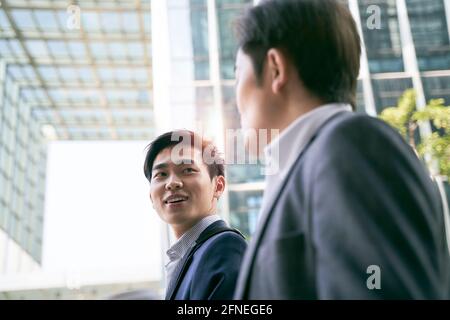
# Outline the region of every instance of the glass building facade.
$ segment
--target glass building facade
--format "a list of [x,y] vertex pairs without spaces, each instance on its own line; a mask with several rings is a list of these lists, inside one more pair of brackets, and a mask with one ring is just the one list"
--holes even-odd
[[450,63],[450,44],[448,30],[448,21],[446,15],[446,10],[444,0],[430,0],[426,1],[414,0],[407,0],[407,9],[418,63],[420,71],[439,70],[449,69]]
[[397,17],[397,9],[395,0],[374,1],[372,0],[363,0],[359,2],[359,9],[362,21],[368,21],[375,12],[373,5],[377,6],[381,18],[379,28],[373,28],[371,23],[362,23],[362,29],[365,42],[370,71],[372,73],[395,72],[400,72],[404,71],[399,25]]
[[0,275],[35,271],[40,267],[42,256],[46,178],[47,140],[149,140],[154,137],[152,102],[150,1],[79,1],[77,6],[65,1],[8,0],[1,2],[0,13]]
[[[414,88],[422,99],[422,103],[433,98],[444,98],[447,104],[450,103],[448,89],[450,85],[449,79],[450,59],[449,32],[449,2],[444,0],[432,0],[428,1],[414,0],[364,0],[358,2],[363,35],[370,72],[370,76],[376,109],[378,113],[386,107],[395,105],[399,96],[405,89]],[[367,22],[373,12],[369,8],[374,5],[380,7],[381,29],[370,29]]]
[[45,196],[46,152],[46,142],[42,139],[38,119],[32,113],[14,78],[6,64],[0,60],[2,64],[0,78],[2,86],[0,90],[0,99],[2,107],[0,115],[0,134],[1,138],[0,149],[0,228],[4,234],[1,252],[5,252],[6,237],[10,238],[23,249],[22,255],[30,257],[37,263],[41,262],[44,202]]

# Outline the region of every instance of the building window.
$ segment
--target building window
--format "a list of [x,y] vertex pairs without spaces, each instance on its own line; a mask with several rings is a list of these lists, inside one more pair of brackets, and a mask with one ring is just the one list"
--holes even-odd
[[372,80],[373,88],[375,99],[377,113],[380,113],[384,108],[389,107],[396,106],[399,99],[406,89],[413,88],[412,80],[409,78],[401,78],[399,79],[380,79]]
[[207,12],[207,5],[206,0],[191,0],[190,3],[191,30],[192,34],[193,54],[194,58],[195,80],[209,80],[210,76],[209,63],[208,19]]
[[411,30],[415,46],[418,63],[420,70],[435,70],[448,69],[450,65],[450,44],[444,5],[443,0],[409,0],[406,1]]
[[[9,210],[0,199],[0,228],[4,230],[6,229],[6,217],[9,212]],[[2,183],[2,178],[0,174],[0,192],[1,192],[3,188]]]
[[443,98],[445,101],[445,105],[450,105],[450,76],[443,76],[441,77],[423,77],[422,79],[425,95],[428,102],[431,99],[438,99]]
[[222,79],[234,79],[235,77],[234,73],[235,57],[237,49],[237,45],[235,36],[233,32],[233,24],[235,20],[245,9],[253,4],[253,0],[216,0],[217,13],[218,17],[219,40],[220,46],[219,53],[220,51],[220,66]]
[[[402,57],[402,51],[400,38],[399,25],[397,15],[396,0],[363,0],[359,2],[359,7],[362,23],[362,28],[370,70],[371,73],[396,72],[400,72],[404,69]],[[380,21],[381,25],[379,29],[370,29],[367,22],[373,13],[372,11],[368,10],[371,5],[377,5],[380,9],[381,18]]]
[[257,224],[257,220],[259,212],[262,202],[262,198],[263,190],[254,190],[252,191],[241,191],[237,192],[231,191],[229,199],[230,207],[230,224],[234,227],[240,230],[244,235],[249,236],[253,234]]

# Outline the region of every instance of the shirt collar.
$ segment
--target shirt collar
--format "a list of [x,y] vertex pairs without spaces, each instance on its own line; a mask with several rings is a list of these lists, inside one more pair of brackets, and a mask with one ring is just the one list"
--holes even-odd
[[193,246],[200,235],[208,226],[217,221],[221,219],[217,214],[212,214],[214,215],[209,215],[203,218],[181,236],[167,251],[166,253],[169,259],[169,262],[182,258],[192,246]]
[[280,174],[282,175],[289,171],[291,166],[297,157],[303,150],[311,138],[326,121],[334,115],[340,112],[351,112],[353,108],[348,104],[331,103],[320,106],[300,116],[295,120],[273,140],[264,150],[266,161],[266,168],[268,165],[271,173],[276,175]]

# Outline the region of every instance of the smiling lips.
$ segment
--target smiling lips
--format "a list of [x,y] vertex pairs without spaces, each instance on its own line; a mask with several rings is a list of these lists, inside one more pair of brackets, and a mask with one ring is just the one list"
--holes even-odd
[[164,200],[165,205],[166,204],[174,204],[183,202],[189,199],[188,198],[188,197],[183,195],[177,194],[169,196]]

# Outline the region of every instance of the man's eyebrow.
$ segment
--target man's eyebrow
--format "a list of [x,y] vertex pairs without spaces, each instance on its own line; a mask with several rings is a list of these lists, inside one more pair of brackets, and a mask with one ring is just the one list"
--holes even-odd
[[168,167],[168,164],[166,163],[160,163],[158,164],[154,166],[153,165],[152,171],[155,170],[156,170]]
[[[196,163],[193,159],[187,158],[183,158],[185,159],[178,159],[176,165],[189,165],[193,164],[196,165]],[[154,166],[153,165],[152,171],[160,169],[167,168],[168,167],[168,163],[164,162],[162,163],[160,163]]]

